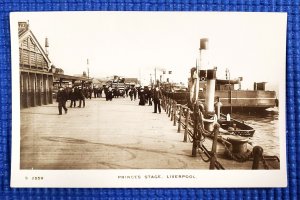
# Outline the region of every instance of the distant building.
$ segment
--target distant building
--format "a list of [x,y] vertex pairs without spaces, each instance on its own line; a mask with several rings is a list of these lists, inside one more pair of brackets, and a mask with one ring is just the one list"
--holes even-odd
[[137,78],[125,78],[125,84],[128,85],[136,85],[140,83]]
[[[49,104],[53,103],[52,93],[53,85],[53,73],[51,70],[51,63],[46,52],[42,47],[32,32],[29,28],[28,22],[18,22],[19,47],[20,81],[20,107],[25,108],[43,105]],[[46,39],[46,48],[48,45]]]

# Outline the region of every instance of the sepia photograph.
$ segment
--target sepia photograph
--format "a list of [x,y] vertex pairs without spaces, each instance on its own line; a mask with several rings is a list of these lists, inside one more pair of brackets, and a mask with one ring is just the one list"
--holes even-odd
[[286,166],[286,119],[285,115],[286,27],[287,17],[285,13],[187,12],[29,12],[10,14],[12,58],[12,164],[11,187],[278,187],[287,185]]

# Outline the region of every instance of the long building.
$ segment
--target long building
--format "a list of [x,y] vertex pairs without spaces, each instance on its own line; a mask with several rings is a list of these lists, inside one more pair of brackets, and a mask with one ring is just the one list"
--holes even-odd
[[53,103],[52,93],[53,87],[53,73],[51,70],[51,62],[46,53],[41,46],[32,32],[29,28],[29,24],[26,22],[18,22],[19,47],[20,79],[20,107],[25,108],[32,107],[40,105],[44,105]]

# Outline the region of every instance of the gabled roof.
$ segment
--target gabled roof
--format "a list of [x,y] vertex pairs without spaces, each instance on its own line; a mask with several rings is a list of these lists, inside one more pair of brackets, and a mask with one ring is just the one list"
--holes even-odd
[[48,63],[51,63],[50,59],[49,59],[44,50],[36,38],[32,31],[29,28],[24,30],[19,31],[19,47],[20,45],[24,39],[28,37],[28,36],[32,36],[30,37],[32,38],[34,42],[37,46],[40,51],[45,59],[46,59]]

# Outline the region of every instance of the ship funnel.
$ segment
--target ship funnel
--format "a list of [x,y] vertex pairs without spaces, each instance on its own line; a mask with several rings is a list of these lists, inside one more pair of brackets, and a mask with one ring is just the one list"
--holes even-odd
[[49,46],[49,42],[47,36],[45,39],[45,52],[48,57],[49,53],[49,48],[48,50]]
[[216,75],[216,70],[214,69],[209,69],[211,70],[207,70],[207,84],[205,100],[206,104],[206,111],[209,113],[214,113],[214,101],[215,93]]
[[209,42],[208,38],[204,38],[200,39],[200,46],[199,50],[208,50],[209,48]]
[[45,39],[45,47],[49,47],[49,44],[47,36]]

